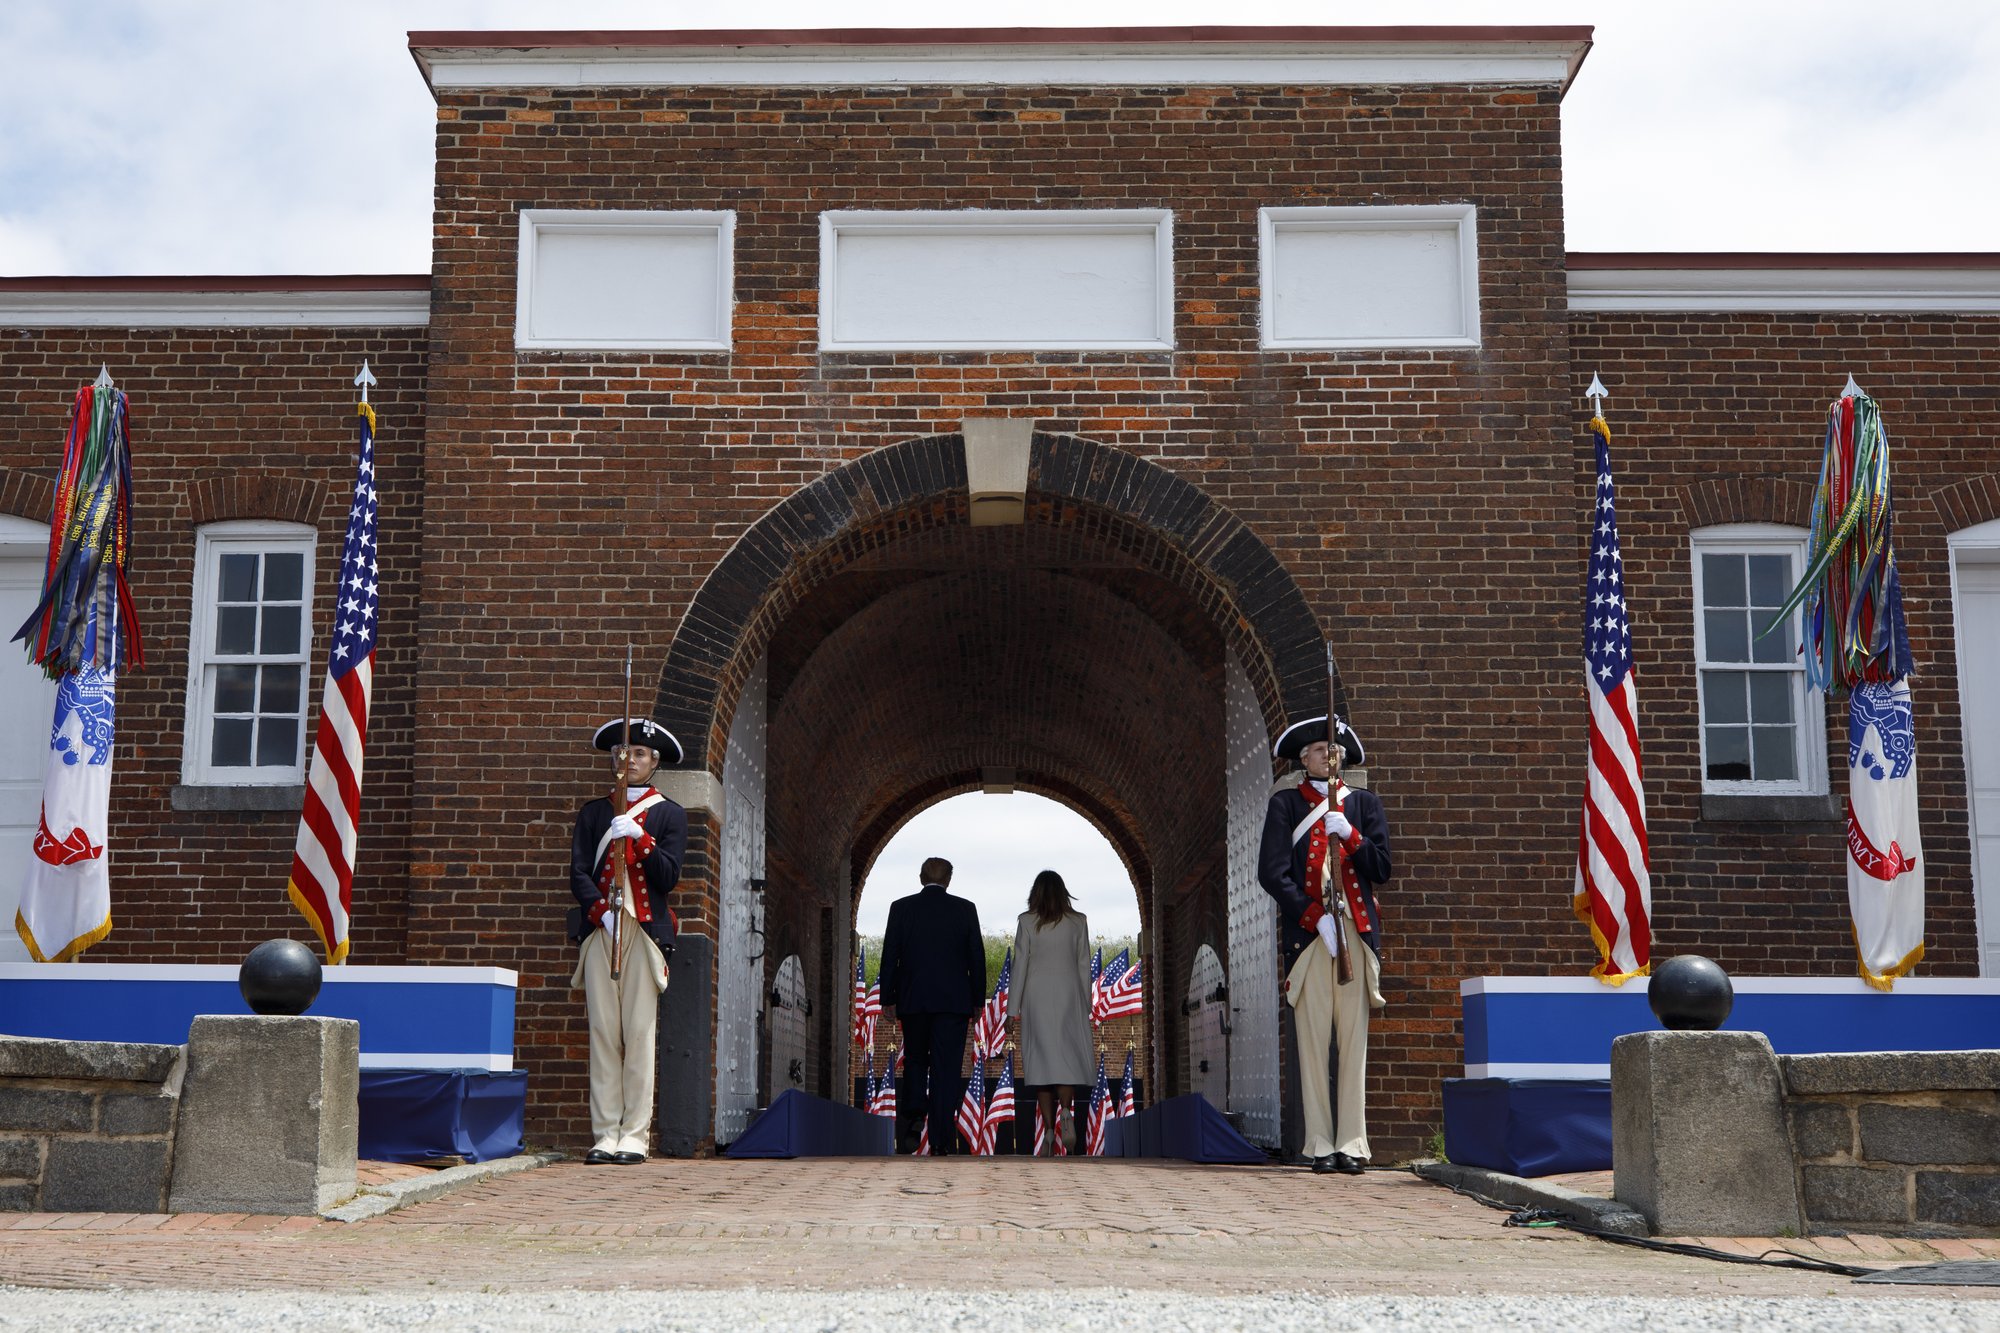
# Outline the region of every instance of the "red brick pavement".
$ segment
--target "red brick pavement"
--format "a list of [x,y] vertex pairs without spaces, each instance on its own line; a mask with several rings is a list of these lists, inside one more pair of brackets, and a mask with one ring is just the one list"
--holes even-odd
[[[1106,1287],[1167,1288],[1217,1294],[1299,1288],[1333,1294],[1950,1295],[1949,1289],[1854,1286],[1838,1276],[1731,1265],[1615,1246],[1565,1231],[1503,1228],[1503,1215],[1400,1171],[1324,1178],[1293,1168],[1065,1160],[894,1159],[784,1161],[658,1161],[630,1169],[563,1164],[480,1183],[442,1199],[358,1224],[236,1215],[21,1214],[0,1222],[0,1282],[45,1286],[346,1289],[372,1291],[741,1286],[1016,1288]],[[1818,1240],[1728,1242],[1745,1253],[1780,1246],[1872,1264],[2000,1255],[2000,1243]]]

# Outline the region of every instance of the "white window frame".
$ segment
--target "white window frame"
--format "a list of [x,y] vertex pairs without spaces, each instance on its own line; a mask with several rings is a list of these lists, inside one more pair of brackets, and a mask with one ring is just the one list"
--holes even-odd
[[[1434,205],[1359,205],[1268,207],[1259,210],[1260,346],[1270,349],[1397,348],[1475,348],[1480,346],[1480,305],[1476,206],[1471,204]],[[1436,230],[1456,233],[1459,263],[1461,332],[1454,335],[1391,335],[1279,337],[1276,331],[1276,295],[1284,278],[1280,268],[1278,238],[1282,232],[1327,232],[1383,230],[1386,226],[1401,230]]]
[[[516,349],[687,351],[730,351],[733,338],[733,249],[734,211],[520,209],[515,340]],[[535,336],[532,303],[536,270],[538,238],[543,232],[574,232],[638,231],[658,234],[713,236],[717,247],[716,286],[712,294],[714,322],[721,335],[713,339],[680,339]]]
[[[317,685],[312,669],[314,643],[313,602],[317,532],[311,525],[273,520],[222,520],[197,527],[191,612],[183,749],[182,782],[190,786],[284,786],[304,783],[308,732],[312,726]],[[295,762],[289,766],[220,766],[209,763],[214,726],[212,691],[206,688],[209,667],[254,661],[261,666],[297,662],[301,667],[301,726]],[[295,655],[219,659],[210,648],[216,623],[214,599],[221,555],[244,553],[299,553],[304,557],[300,648]]]
[[[1807,685],[1802,659],[1790,665],[1708,661],[1706,638],[1706,605],[1702,571],[1703,555],[1791,555],[1794,579],[1805,567],[1808,533],[1804,528],[1770,523],[1733,523],[1697,529],[1690,533],[1690,568],[1699,767],[1704,794],[1773,796],[1794,795],[1818,796],[1829,792],[1824,692]],[[1708,777],[1705,672],[1711,668],[1718,671],[1790,672],[1793,682],[1793,711],[1797,726],[1795,737],[1795,767],[1798,777],[1792,780],[1721,780]]]
[[[1171,210],[1161,209],[992,209],[883,211],[834,210],[821,213],[819,349],[826,352],[859,351],[1065,351],[1136,350],[1169,351],[1174,349],[1174,278]],[[1108,232],[1150,233],[1153,240],[1155,289],[1153,334],[1145,338],[1007,339],[984,337],[963,340],[839,339],[834,332],[839,312],[839,245],[843,236],[870,234],[1085,234]]]

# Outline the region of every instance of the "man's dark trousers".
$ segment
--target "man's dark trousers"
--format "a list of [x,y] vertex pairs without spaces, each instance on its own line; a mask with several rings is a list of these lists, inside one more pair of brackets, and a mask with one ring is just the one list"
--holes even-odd
[[905,1047],[904,1093],[898,1096],[898,1134],[912,1142],[928,1116],[930,1150],[935,1155],[945,1155],[954,1150],[955,1116],[960,1096],[959,1075],[969,1017],[962,1014],[899,1014]]

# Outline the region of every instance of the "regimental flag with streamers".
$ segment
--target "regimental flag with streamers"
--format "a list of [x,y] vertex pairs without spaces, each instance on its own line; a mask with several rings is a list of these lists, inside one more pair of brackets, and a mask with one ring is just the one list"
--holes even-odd
[[1134,1081],[1134,1053],[1128,1048],[1124,1067],[1117,1114],[1119,1118],[1129,1117],[1136,1113],[1136,1107]]
[[966,1150],[974,1155],[991,1155],[991,1147],[985,1139],[986,1107],[986,1094],[983,1062],[975,1061],[970,1079],[955,1118],[955,1125],[966,1146]]
[[1094,1024],[1102,1024],[1111,1014],[1112,992],[1123,977],[1130,964],[1129,949],[1121,951],[1111,963],[1105,966],[1095,978],[1091,993],[1091,1019]]
[[1013,1072],[1013,1057],[1011,1052],[1007,1055],[1003,1071],[987,1105],[982,1131],[986,1151],[989,1155],[996,1153],[1000,1138],[1000,1124],[1014,1122],[1016,1118],[1015,1086]]
[[1628,604],[1622,565],[1607,424],[1600,414],[1588,424],[1595,441],[1596,477],[1584,613],[1584,660],[1588,706],[1588,764],[1577,857],[1573,904],[1577,916],[1589,927],[1600,957],[1591,974],[1613,987],[1650,972],[1650,874]]
[[15,927],[31,957],[40,962],[69,962],[110,934],[112,921],[106,852],[117,673],[124,655],[143,668],[143,649],[126,575],[131,541],[131,471],[127,396],[114,387],[107,373],[76,394],[56,486],[42,592],[33,612],[14,637],[57,683],[38,825],[21,885]]
[[993,994],[985,1004],[974,1024],[973,1035],[974,1059],[979,1060],[998,1058],[1005,1046],[1006,1026],[1009,1016],[1011,969],[1011,946],[1003,959]]
[[374,450],[376,417],[365,400],[358,405],[358,464],[334,598],[327,673],[287,895],[320,937],[330,964],[342,964],[347,957],[364,755],[378,627],[377,519],[379,506]]
[[1908,680],[1914,669],[1893,545],[1894,510],[1889,479],[1889,443],[1876,403],[1850,381],[1847,391],[1830,407],[1821,473],[1811,512],[1807,568],[1764,633],[1787,623],[1792,608],[1802,608],[1804,662],[1808,683],[1835,696],[1848,693],[1847,881],[1859,974],[1870,985],[1886,991],[1924,957],[1924,871],[1918,810],[1913,702]]
[[1089,1109],[1086,1131],[1086,1154],[1094,1156],[1103,1155],[1105,1144],[1105,1125],[1111,1114],[1112,1106],[1112,1096],[1108,1084],[1103,1054],[1100,1051],[1098,1068]]
[[872,1050],[877,1022],[882,1010],[879,985],[871,986],[865,982],[865,950],[857,954],[853,987],[853,1008],[852,1041],[866,1049]]

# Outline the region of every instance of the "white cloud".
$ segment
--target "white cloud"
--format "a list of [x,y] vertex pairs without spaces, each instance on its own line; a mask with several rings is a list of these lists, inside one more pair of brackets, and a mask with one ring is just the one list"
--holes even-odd
[[1046,867],[1061,873],[1078,909],[1088,916],[1093,935],[1133,935],[1139,928],[1138,901],[1130,876],[1110,843],[1083,817],[1056,801],[1026,792],[998,797],[973,792],[939,802],[916,815],[890,839],[868,874],[859,905],[857,928],[863,935],[879,935],[885,927],[890,902],[920,889],[919,870],[926,857],[941,856],[955,865],[951,891],[975,902],[985,934],[1011,934],[1035,876]]

